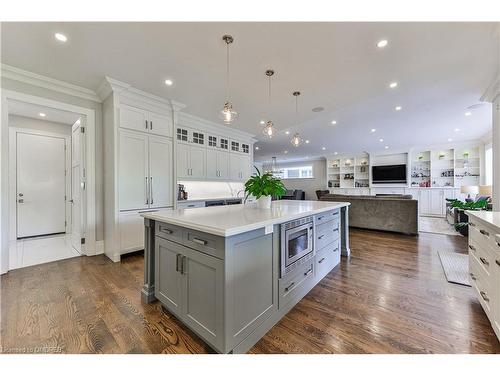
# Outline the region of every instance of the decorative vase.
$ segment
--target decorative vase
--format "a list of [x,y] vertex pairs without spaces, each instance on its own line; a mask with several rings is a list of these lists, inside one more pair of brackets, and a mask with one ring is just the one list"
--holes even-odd
[[271,206],[271,196],[263,196],[257,199],[258,207],[262,209],[269,209]]

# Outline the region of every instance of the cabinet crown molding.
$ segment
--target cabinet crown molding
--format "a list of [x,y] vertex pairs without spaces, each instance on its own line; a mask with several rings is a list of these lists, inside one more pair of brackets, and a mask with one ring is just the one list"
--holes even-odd
[[93,90],[72,84],[49,77],[28,71],[12,66],[5,64],[1,64],[1,76],[5,78],[53,91],[62,93],[76,97],[100,103],[102,100]]

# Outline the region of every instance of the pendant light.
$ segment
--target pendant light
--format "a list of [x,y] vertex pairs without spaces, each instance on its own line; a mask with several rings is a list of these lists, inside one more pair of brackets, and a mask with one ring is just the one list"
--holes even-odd
[[[268,69],[265,73],[268,78],[268,87],[269,107],[269,111],[268,115],[270,115],[271,109],[272,108],[271,101],[271,78],[274,74],[274,70]],[[262,132],[270,138],[272,138],[275,132],[274,125],[272,121],[268,120]]]
[[[301,138],[299,133],[298,132],[294,134],[291,140],[292,145],[295,147],[297,147],[301,145],[303,141],[303,139]],[[300,92],[299,91],[295,91],[292,95],[295,97],[296,101],[296,121],[298,121],[298,97],[300,96]]]
[[229,99],[229,77],[230,69],[229,50],[229,46],[233,43],[234,39],[231,35],[224,35],[222,38],[226,45],[226,52],[227,50],[226,57],[226,100],[223,108],[219,115],[225,124],[230,124],[238,117],[238,113],[233,109],[233,106]]

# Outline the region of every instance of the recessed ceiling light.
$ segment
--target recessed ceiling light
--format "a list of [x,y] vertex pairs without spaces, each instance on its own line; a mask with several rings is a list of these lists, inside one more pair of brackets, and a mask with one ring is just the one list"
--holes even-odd
[[259,147],[257,146],[256,145],[255,150],[259,150]]
[[331,121],[332,126],[333,125],[336,125],[338,123],[336,122],[338,121],[335,120]]
[[396,88],[398,86],[398,82],[391,82],[389,85],[390,88]]
[[334,155],[337,155],[338,153],[339,152],[334,152]]
[[263,121],[262,119],[260,122],[261,125],[264,125],[265,123],[264,119]]
[[387,46],[388,44],[388,40],[384,39],[380,40],[377,44],[378,49],[379,48],[383,48]]
[[455,132],[459,132],[461,130],[459,128],[455,128],[454,130]]
[[402,107],[400,106],[396,106],[395,109],[397,111],[401,111]]
[[470,111],[466,111],[468,112],[465,112],[465,116],[471,116],[472,113]]
[[452,138],[448,138],[448,142],[452,142]]
[[288,150],[284,150],[284,154],[287,154],[288,152]]
[[57,40],[62,42],[66,42],[68,38],[67,37],[67,36],[61,33],[55,33],[54,36]]
[[322,150],[326,150],[326,147],[322,147]]
[[373,128],[371,129],[371,133],[373,133],[377,131],[375,130],[377,129]]
[[39,114],[40,117],[46,117],[46,114],[41,112]]
[[386,145],[384,148],[387,149],[390,147]]
[[285,134],[288,135],[291,133],[289,131],[285,131]]
[[306,140],[305,143],[308,144],[311,142],[308,140]]
[[171,79],[167,79],[166,78],[165,83],[167,86],[171,86],[173,85],[173,81]]
[[384,140],[385,139],[381,138],[380,137],[379,142],[384,142]]

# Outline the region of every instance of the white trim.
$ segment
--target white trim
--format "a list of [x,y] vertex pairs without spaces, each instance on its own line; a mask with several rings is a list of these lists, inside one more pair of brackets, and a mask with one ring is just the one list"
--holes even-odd
[[105,254],[104,253],[104,240],[99,240],[101,241],[96,241],[96,246],[95,255]]
[[1,64],[1,69],[2,77],[13,80],[29,84],[35,86],[81,98],[101,103],[101,100],[97,94],[92,90],[48,77],[14,67],[5,64]]
[[[16,127],[9,127],[9,184],[9,204],[15,202],[17,199],[16,183],[17,179],[17,133],[37,135],[57,138],[61,138],[65,140],[65,168],[66,172],[65,179],[65,193],[66,197],[70,196],[71,192],[71,136],[59,133]],[[9,241],[17,241],[17,210],[13,209],[9,210]],[[65,220],[67,224],[65,228],[66,233],[71,233],[71,212],[68,208],[68,199],[65,202]]]
[[[96,120],[95,111],[89,108],[77,106],[57,101],[10,90],[2,90],[2,119],[0,131],[8,140],[8,117],[7,102],[10,99],[76,113],[86,116],[86,132],[87,136],[86,149],[87,191],[87,222],[86,243],[83,249],[83,253],[88,256],[95,255],[96,251],[96,169],[96,163],[95,159],[96,155]],[[1,210],[2,214],[1,237],[0,273],[7,272],[9,263],[8,246],[8,236],[9,232],[8,212],[9,208],[8,201],[9,196],[8,181],[8,147],[7,140],[3,141],[2,147],[1,156],[7,158],[1,162],[2,172]]]

